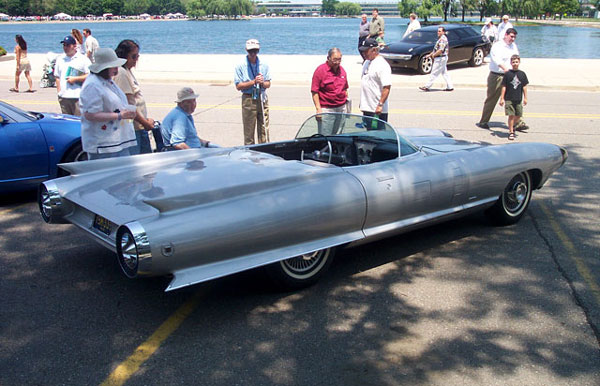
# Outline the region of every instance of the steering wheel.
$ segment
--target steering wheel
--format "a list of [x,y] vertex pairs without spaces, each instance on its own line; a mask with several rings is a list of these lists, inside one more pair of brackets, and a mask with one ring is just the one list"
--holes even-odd
[[305,145],[307,149],[310,141],[316,138],[325,138],[327,142],[327,146],[328,152],[324,152],[322,151],[316,150],[311,153],[306,153],[302,148],[300,161],[304,161],[305,155],[309,158],[318,161],[322,161],[322,155],[327,157],[327,163],[331,165],[333,149],[332,145],[325,135],[319,133],[315,133],[306,139]]

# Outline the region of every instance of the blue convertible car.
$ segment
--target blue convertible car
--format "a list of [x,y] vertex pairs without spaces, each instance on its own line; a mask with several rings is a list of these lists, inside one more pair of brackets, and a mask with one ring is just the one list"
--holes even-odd
[[70,162],[87,159],[87,155],[83,152],[81,144],[81,127],[79,117],[59,114],[27,112],[6,103],[0,101],[0,194],[37,188],[41,181],[61,176],[61,171],[56,167],[58,163]]

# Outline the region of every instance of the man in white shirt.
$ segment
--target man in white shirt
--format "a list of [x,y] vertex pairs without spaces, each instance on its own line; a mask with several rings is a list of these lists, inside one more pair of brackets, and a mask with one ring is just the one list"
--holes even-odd
[[56,61],[54,72],[59,103],[62,113],[65,114],[80,116],[79,99],[82,86],[89,73],[90,60],[85,56],[81,54],[77,51],[75,39],[71,35],[67,35],[62,41],[64,54],[59,55]]
[[365,40],[360,48],[366,59],[363,65],[361,80],[361,86],[360,109],[365,116],[374,116],[385,122],[388,118],[388,99],[392,82],[391,71],[391,67],[383,57],[379,55],[379,46],[376,40],[370,38]]
[[501,40],[503,39],[505,35],[507,30],[510,28],[514,28],[512,24],[510,23],[508,15],[503,15],[502,20],[498,27],[498,39]]
[[491,18],[485,18],[485,23],[481,30],[481,35],[485,37],[488,41],[492,43],[498,40],[498,29],[494,24]]
[[[489,66],[490,70],[487,81],[487,96],[484,105],[482,115],[480,120],[476,125],[481,128],[489,129],[488,123],[493,113],[495,107],[500,97],[502,88],[502,80],[505,72],[512,68],[510,59],[512,55],[518,55],[519,53],[517,45],[515,41],[518,32],[513,28],[509,28],[504,35],[503,39],[492,45],[490,55],[491,61]],[[515,128],[518,130],[526,130],[527,126],[522,122]]]
[[83,30],[83,34],[85,38],[85,47],[86,55],[93,64],[94,60],[94,56],[96,51],[99,47],[99,44],[97,40],[93,37],[90,29],[86,28],[84,29]]
[[416,30],[421,28],[420,22],[416,19],[418,18],[416,14],[415,13],[411,13],[409,17],[410,17],[410,21],[406,31],[405,32],[403,36],[403,38],[405,37],[412,32]]

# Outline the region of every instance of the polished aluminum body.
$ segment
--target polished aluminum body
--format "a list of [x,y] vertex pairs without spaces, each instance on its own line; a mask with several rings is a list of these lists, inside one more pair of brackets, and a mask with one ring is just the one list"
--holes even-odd
[[49,222],[70,222],[107,247],[117,252],[124,272],[128,277],[173,274],[173,279],[167,291],[335,246],[356,244],[412,229],[490,206],[495,203],[512,177],[521,172],[529,172],[536,190],[566,161],[566,151],[555,145],[540,143],[525,143],[491,146],[458,141],[440,131],[415,129],[395,130],[380,121],[378,129],[364,130],[368,123],[362,116],[343,115],[331,136],[319,134],[326,119],[313,117],[306,122],[295,140],[246,147],[199,149],[75,163],[61,165],[72,175],[44,183],[40,201],[41,214]]

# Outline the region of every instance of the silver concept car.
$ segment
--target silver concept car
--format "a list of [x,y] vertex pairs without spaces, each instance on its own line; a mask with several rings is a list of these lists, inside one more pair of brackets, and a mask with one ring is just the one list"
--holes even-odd
[[60,165],[70,176],[44,182],[40,187],[39,204],[42,217],[47,223],[72,223],[103,245],[116,252],[119,265],[127,277],[173,275],[167,291],[262,266],[280,286],[290,289],[305,287],[317,281],[329,266],[336,248],[355,245],[442,221],[482,209],[498,224],[516,223],[527,209],[533,190],[541,188],[547,180],[567,159],[567,151],[559,146],[543,143],[517,143],[502,145],[486,145],[457,140],[441,130],[395,129],[380,120],[352,114],[320,114],[307,119],[294,140],[233,148],[206,148],[64,164]]

